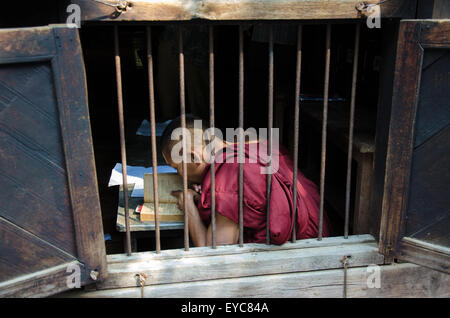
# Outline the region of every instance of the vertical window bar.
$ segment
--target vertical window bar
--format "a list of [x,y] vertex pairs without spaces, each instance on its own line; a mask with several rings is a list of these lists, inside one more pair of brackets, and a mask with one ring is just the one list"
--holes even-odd
[[331,24],[328,22],[326,30],[326,46],[325,73],[323,105],[323,113],[322,136],[322,142],[321,163],[320,186],[320,204],[319,219],[318,240],[322,240],[323,230],[323,217],[325,176],[326,154],[327,128],[328,105],[329,83],[330,57]]
[[353,64],[352,86],[351,97],[350,112],[349,131],[348,152],[347,169],[346,190],[345,213],[345,219],[344,238],[348,238],[349,226],[350,195],[351,185],[351,165],[352,161],[353,141],[354,122],[355,102],[356,88],[358,65],[359,44],[360,36],[360,23],[357,23],[355,33],[355,42]]
[[300,104],[299,106],[300,98],[300,90],[301,70],[302,48],[301,49],[302,41],[302,25],[298,25],[297,51],[296,80],[295,97],[294,124],[294,145],[293,168],[294,168],[293,175],[293,219],[292,242],[295,243],[296,241],[296,233],[297,211],[297,196],[298,162],[298,154],[299,132],[299,116]]
[[125,140],[124,122],[123,103],[122,85],[121,68],[121,63],[119,51],[119,39],[118,28],[117,24],[114,28],[114,38],[115,56],[116,78],[117,90],[119,123],[120,139],[121,154],[122,164],[123,186],[123,192],[124,206],[125,216],[126,238],[126,253],[129,257],[131,254],[131,240],[130,225],[128,203],[127,171],[126,149]]
[[160,253],[161,249],[160,238],[159,206],[158,197],[159,199],[158,183],[157,160],[156,134],[155,111],[154,81],[153,70],[153,63],[151,30],[150,26],[146,26],[147,42],[147,56],[148,66],[149,88],[150,110],[151,136],[152,165],[153,167],[153,178],[154,200],[155,226],[156,253]]
[[244,124],[244,57],[243,28],[241,24],[239,27],[239,129],[238,153],[239,165],[239,177],[238,175],[239,186],[239,246],[243,248],[243,191],[244,193],[243,176],[244,144],[244,136],[243,132]]
[[273,115],[273,69],[274,65],[273,50],[273,25],[270,25],[269,32],[269,61],[268,59],[269,67],[268,90],[269,101],[268,99],[268,146],[267,151],[269,172],[266,178],[266,192],[267,196],[266,200],[267,204],[266,209],[266,244],[270,244],[270,207],[271,191],[272,169],[272,137]]
[[[215,105],[214,100],[214,40],[213,33],[214,31],[213,26],[209,26],[209,80],[210,88],[209,86],[210,94],[210,116],[211,138],[211,142],[214,144],[215,135],[214,134],[215,123],[214,110]],[[211,217],[212,239],[212,248],[216,249],[216,222],[215,199],[215,149],[214,147],[213,152],[211,159],[210,173],[211,177]]]
[[181,126],[183,131],[182,142],[183,155],[182,166],[183,188],[183,199],[184,219],[184,240],[185,250],[189,252],[189,234],[187,206],[187,173],[186,169],[187,157],[187,144],[186,139],[188,136],[184,134],[186,127],[185,93],[184,65],[183,41],[182,32],[182,27],[180,24],[178,29],[179,55],[179,71],[180,93],[180,104],[181,122]]

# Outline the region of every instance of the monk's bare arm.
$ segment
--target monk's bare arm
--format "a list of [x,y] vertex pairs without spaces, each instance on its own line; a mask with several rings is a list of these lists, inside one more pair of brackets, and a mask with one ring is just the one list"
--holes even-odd
[[[188,204],[189,222],[189,229],[192,240],[195,246],[199,247],[202,246],[212,246],[212,225],[210,225],[206,228],[199,215],[197,207],[193,201]],[[236,244],[238,242],[239,232],[238,225],[229,219],[216,212],[216,245]]]
[[199,215],[198,210],[193,200],[188,200],[187,205],[187,209],[189,226],[189,233],[194,245],[194,246],[198,247],[202,246],[206,246],[206,237],[208,230],[205,226]]
[[[218,245],[237,244],[239,236],[239,228],[237,224],[231,220],[225,217],[218,213],[216,213],[216,244]],[[207,246],[212,246],[212,228],[211,224],[208,228],[207,237]]]
[[[194,244],[196,247],[205,246],[212,246],[212,226],[206,227],[199,215],[197,206],[194,201],[194,198],[196,194],[193,190],[188,190],[187,203],[186,207],[188,215],[188,221],[189,233]],[[238,243],[239,229],[238,225],[229,219],[216,212],[216,241],[217,245],[234,244]],[[173,191],[171,195],[178,197],[178,205],[180,209],[183,209],[183,196],[182,191]]]

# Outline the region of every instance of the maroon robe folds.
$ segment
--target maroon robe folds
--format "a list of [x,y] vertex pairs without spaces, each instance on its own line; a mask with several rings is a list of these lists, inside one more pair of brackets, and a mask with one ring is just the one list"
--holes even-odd
[[[254,152],[249,144],[245,144],[244,183],[243,218],[244,234],[244,242],[253,243],[266,243],[266,175],[261,170],[267,167],[266,142],[260,142],[255,146],[263,147],[263,151]],[[272,176],[270,208],[270,236],[272,244],[282,244],[290,239],[293,227],[293,164],[286,150],[281,145],[277,149],[273,149],[272,162],[277,159],[279,163],[277,171]],[[238,179],[239,165],[237,161],[238,155],[237,144],[224,148],[216,154],[216,158],[221,156],[223,163],[215,163],[216,212],[238,224],[239,217],[238,208],[239,201],[238,194],[239,184]],[[318,234],[319,214],[319,203],[320,197],[316,185],[306,177],[298,170],[297,189],[297,212],[296,235],[297,239],[316,238]],[[202,185],[202,193],[198,202],[198,208],[200,216],[206,225],[210,223],[211,205],[211,186],[210,165],[205,169]],[[324,211],[323,222],[323,238],[331,235],[329,221]],[[257,162],[252,163],[251,159]]]

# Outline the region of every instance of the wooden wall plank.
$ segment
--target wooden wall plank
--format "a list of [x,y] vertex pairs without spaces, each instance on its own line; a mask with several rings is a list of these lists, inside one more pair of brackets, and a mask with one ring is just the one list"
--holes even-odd
[[85,276],[91,279],[90,271],[100,272],[99,280],[107,275],[106,260],[106,253],[98,188],[88,107],[86,78],[80,41],[77,29],[64,27],[63,25],[53,25],[53,29],[58,56],[52,61],[54,76],[59,79],[55,83],[58,102],[64,149],[67,171],[69,188],[73,214],[77,246],[77,257],[84,265],[89,274]]
[[246,244],[242,247],[235,245],[220,245],[213,249],[210,247],[200,247],[192,248],[187,252],[182,249],[175,249],[163,250],[158,254],[154,252],[146,252],[134,253],[130,256],[123,254],[115,254],[107,256],[108,264],[135,262],[151,262],[154,260],[162,260],[203,257],[251,253],[269,251],[277,251],[297,249],[305,249],[318,247],[339,246],[353,244],[376,243],[372,235],[352,235],[345,239],[342,236],[338,237],[328,237],[324,238],[320,241],[315,238],[311,239],[298,240],[296,243],[287,242],[282,245],[271,245],[251,243]]
[[432,19],[449,19],[450,17],[450,2],[447,0],[434,0],[433,13],[432,17],[434,18]]
[[420,40],[421,44],[427,46],[431,45],[448,46],[450,45],[450,39],[449,35],[450,31],[450,23],[448,23],[448,16],[447,21],[443,20],[422,21],[421,26]]
[[414,131],[414,121],[417,105],[417,98],[419,90],[423,51],[419,44],[420,24],[413,21],[407,21],[400,24],[394,80],[394,84],[389,131],[384,189],[383,193],[382,210],[380,230],[380,252],[391,259],[395,252],[402,229],[408,190]]
[[96,285],[100,289],[105,289],[137,286],[136,275],[142,273],[147,275],[146,285],[150,285],[197,281],[204,280],[263,275],[281,273],[308,271],[342,267],[342,260],[344,256],[349,256],[349,267],[353,267],[371,264],[383,264],[383,256],[378,253],[377,243],[364,243],[339,246],[259,252],[229,255],[220,255],[205,257],[156,260],[145,262],[132,262],[109,264],[108,269],[108,278]]
[[0,65],[0,139],[1,149],[0,182],[3,187],[0,193],[0,200],[3,204],[0,215],[28,231],[73,255],[76,255],[73,219],[70,202],[60,128],[58,121],[58,112],[54,92],[54,84],[49,63],[28,63]]
[[56,294],[67,290],[67,281],[69,277],[75,271],[67,270],[75,267],[73,266],[78,266],[80,268],[80,272],[83,272],[83,265],[77,261],[72,261],[51,268],[36,272],[31,275],[24,275],[4,283],[0,283],[0,297],[3,298],[7,297],[8,298],[14,297],[15,298],[29,298],[44,297]]
[[[360,13],[355,9],[356,1],[352,0],[331,0],[327,1],[317,0],[302,1],[298,0],[194,0],[187,1],[177,0],[146,0],[130,1],[133,5],[119,15],[114,8],[92,1],[74,0],[70,2],[80,5],[81,9],[82,21],[184,21],[196,19],[201,19],[217,21],[224,20],[272,20],[289,19],[293,20],[350,19],[360,18]],[[392,0],[381,5],[381,15],[386,18],[391,17],[415,18],[416,0],[409,1],[403,0]],[[366,3],[377,3],[377,0],[370,0]]]
[[19,227],[0,217],[0,240],[1,244],[0,265],[0,282],[6,281],[15,277],[31,273],[74,260],[74,257]]
[[55,48],[50,36],[51,30],[47,27],[37,27],[35,28],[7,29],[0,29],[0,53],[0,63],[3,63],[9,60],[13,61],[18,59],[29,58],[30,56],[37,57],[48,57],[54,55],[55,51]]
[[370,214],[371,221],[369,224],[369,233],[378,239],[379,235],[382,206],[385,175],[389,128],[392,100],[392,94],[394,83],[394,79],[395,61],[399,26],[399,22],[395,20],[383,23],[381,30],[381,63],[379,81],[379,96],[377,108],[376,130],[375,139],[375,145],[373,178]]
[[[28,292],[34,291],[36,296],[48,295],[54,286],[59,285],[52,293],[69,288],[58,281],[53,282],[54,271],[64,263],[78,261],[84,265],[81,284],[85,284],[106,276],[106,256],[90,128],[85,77],[81,48],[77,30],[64,25],[56,26],[0,30],[0,181],[5,188],[0,194],[2,205],[0,212],[0,276],[2,292],[7,292],[14,282],[20,281],[26,286],[32,282],[45,285],[30,285]],[[92,275],[95,269],[101,276]],[[46,271],[48,278],[41,276]],[[26,276],[29,282],[21,279]],[[61,277],[59,273],[54,277]]]
[[[272,297],[291,298],[297,297],[320,298],[329,297],[341,299],[344,295],[344,273],[342,269],[298,273],[282,274],[194,282],[149,286],[144,287],[144,296],[150,298],[168,298],[172,297],[185,298],[192,298],[201,297],[206,298],[217,297],[224,298],[243,297],[268,298]],[[368,297],[372,298],[377,297],[389,298],[396,297],[441,297],[446,298],[450,297],[450,276],[445,274],[412,264],[407,263],[380,266],[380,288],[369,288],[367,282],[373,271],[367,267],[350,268],[347,272],[347,297]],[[135,287],[86,292],[78,291],[62,294],[57,297],[80,297],[93,298],[116,297],[141,297],[141,288]]]
[[[448,230],[450,221],[450,198],[448,195],[448,190],[450,182],[450,124],[413,151],[413,153],[408,203],[406,213],[407,218],[405,222],[405,236],[413,237],[442,245],[450,246],[450,239]],[[437,231],[436,225],[440,225],[441,231]]]
[[431,244],[424,244],[417,240],[411,239],[404,237],[400,243],[398,255],[399,258],[405,261],[413,262],[420,265],[443,272],[450,275],[450,255],[448,247],[443,247],[440,251],[436,248],[428,246],[426,246]]

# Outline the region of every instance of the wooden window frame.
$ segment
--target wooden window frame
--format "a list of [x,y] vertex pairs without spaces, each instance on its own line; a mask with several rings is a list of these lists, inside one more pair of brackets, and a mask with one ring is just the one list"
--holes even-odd
[[[348,257],[347,268],[353,268],[384,264],[384,256],[378,252],[378,245],[375,239],[369,234],[363,235],[351,235],[346,239],[342,236],[324,238],[320,241],[316,239],[310,239],[300,240],[294,243],[288,242],[280,246],[272,245],[249,243],[241,247],[237,245],[231,245],[217,246],[216,250],[209,247],[195,247],[187,251],[183,249],[162,250],[159,254],[153,251],[133,253],[130,257],[125,254],[107,255],[108,271],[108,276],[103,280],[97,283],[95,287],[98,293],[109,292],[118,288],[136,288],[140,286],[139,275],[144,275],[145,279],[144,286],[160,287],[166,284],[172,284],[209,281],[218,281],[222,279],[255,277],[263,275],[270,275],[307,272],[321,270],[339,269],[343,271],[344,266],[343,261],[344,257]],[[170,297],[184,297],[181,290],[179,295],[175,294]]]
[[70,207],[73,217],[76,246],[76,255],[66,263],[17,277],[0,283],[0,297],[43,297],[69,289],[67,285],[68,267],[75,265],[79,266],[81,276],[80,281],[81,285],[89,284],[101,279],[107,275],[107,267],[106,252],[97,184],[97,180],[87,104],[87,93],[85,89],[85,79],[84,66],[82,62],[82,54],[77,31],[64,25],[52,25],[44,27],[39,27],[15,29],[0,29],[0,46],[5,49],[0,50],[0,65],[39,62],[49,63],[54,84],[54,91],[59,115],[58,122],[60,129],[63,153],[65,158],[65,168],[67,172],[67,183],[70,196]]
[[410,238],[405,237],[405,221],[410,181],[410,176],[414,142],[414,127],[418,103],[423,56],[425,49],[450,49],[450,42],[448,36],[450,29],[450,20],[424,20],[403,20],[400,24],[395,73],[391,117],[389,132],[389,142],[387,154],[384,193],[383,197],[380,233],[380,252],[386,256],[386,261],[391,262],[396,258],[416,263],[449,273],[449,262],[450,249]]
[[[353,0],[306,0],[243,0],[239,1],[231,0],[193,0],[189,1],[171,0],[134,0],[126,1],[128,6],[122,10],[91,0],[70,0],[71,3],[79,5],[81,9],[81,21],[131,21],[135,22],[166,21],[185,21],[197,19],[203,19],[213,21],[278,20],[312,20],[355,19],[360,18],[364,13],[356,9],[357,4],[363,1]],[[380,13],[382,18],[415,18],[417,0],[390,0],[380,5]],[[366,0],[366,4],[377,4],[380,0]],[[113,4],[119,1],[108,1]]]
[[[341,267],[333,256],[322,255],[321,252],[330,253],[326,248],[335,248],[344,246],[343,255],[357,249],[356,245],[370,247],[376,246],[377,250],[387,256],[389,263],[399,244],[417,245],[417,241],[400,240],[402,209],[397,207],[402,201],[399,197],[392,202],[393,198],[385,195],[383,199],[383,213],[381,220],[379,245],[371,235],[353,235],[346,239],[340,237],[324,238],[323,242],[313,239],[290,243],[281,246],[274,246],[247,244],[243,247],[231,246],[219,247],[216,251],[209,248],[194,248],[188,252],[180,250],[167,250],[158,255],[152,252],[141,252],[128,256],[122,255],[107,255],[109,278],[97,284],[97,288],[103,289],[138,286],[135,275],[139,272],[144,273],[150,278],[146,285],[177,283],[189,281],[260,275],[268,273],[254,267],[244,274],[238,272],[238,267],[260,261],[261,253],[281,253],[277,263],[281,264],[289,258],[288,254],[295,253],[294,264],[299,265],[294,269],[275,269],[270,274],[337,268]],[[132,6],[120,14],[114,13],[115,10],[91,1],[70,1],[81,6],[82,22],[109,21],[148,22],[175,21],[185,21],[199,18],[212,21],[277,20],[303,20],[350,19],[361,18],[361,14],[355,10],[355,0],[335,1],[325,5],[319,1],[268,1],[247,0],[230,7],[230,0],[217,1],[207,0],[187,4],[176,1],[134,1]],[[416,3],[397,0],[387,2],[382,8],[382,17],[405,18],[414,18]],[[369,265],[368,259],[374,261],[370,263],[382,264],[386,261],[380,253],[370,254],[371,256],[364,261],[353,263],[354,266]],[[391,145],[388,150],[387,175],[397,159],[402,160],[406,158],[391,157],[395,151]],[[209,276],[200,278],[202,271],[190,263],[196,257],[204,261],[199,265],[206,270]],[[226,258],[232,255],[240,257],[239,263],[226,263]],[[387,180],[385,191],[392,191],[395,182],[400,180]],[[228,265],[228,272],[219,273],[215,266]],[[323,263],[310,266],[317,257],[323,257]],[[409,136],[390,136],[390,141],[396,138],[404,138]],[[404,83],[400,86],[397,80],[394,89],[399,90]],[[401,114],[394,109],[393,118]],[[405,179],[400,187],[404,192]],[[161,268],[171,274],[165,276]],[[402,171],[406,171],[408,167],[402,166]],[[410,78],[412,85],[416,78]],[[414,52],[418,52],[418,47],[414,47]],[[374,0],[367,3],[378,3]],[[302,266],[301,259],[306,262]],[[408,148],[401,149],[408,152]],[[193,277],[185,273],[192,273]],[[412,116],[406,119],[413,120]],[[244,5],[247,10],[242,10]],[[317,251],[318,255],[312,256]],[[391,128],[391,134],[395,134]]]

